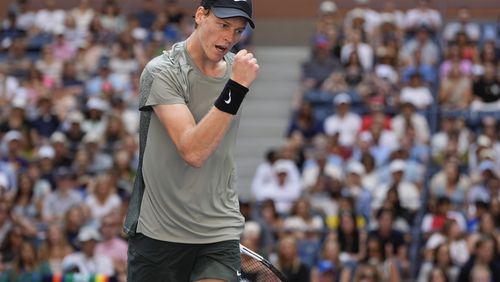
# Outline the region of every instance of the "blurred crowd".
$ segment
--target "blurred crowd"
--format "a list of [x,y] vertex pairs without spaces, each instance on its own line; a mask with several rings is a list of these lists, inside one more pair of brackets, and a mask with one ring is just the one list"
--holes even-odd
[[138,160],[138,82],[143,67],[150,59],[189,35],[193,27],[191,18],[175,0],[158,1],[145,0],[137,4],[138,8],[127,12],[121,11],[119,0],[92,1],[85,0],[75,1],[76,6],[61,10],[59,1],[52,0],[42,1],[17,0],[10,5],[6,15],[1,15],[0,32],[0,281],[75,281],[126,281],[127,242],[120,233]]
[[397,8],[398,1],[383,1],[383,7],[375,10],[369,0],[354,0],[352,9],[342,12],[332,0],[319,2],[316,30],[310,44],[310,58],[301,65],[302,76],[283,146],[269,149],[253,180],[251,199],[245,199],[241,205],[248,222],[241,242],[265,254],[293,281],[500,281],[500,145],[498,133],[500,114],[500,27],[496,21],[473,17],[469,8],[450,9],[452,16],[447,18],[435,7],[436,1],[426,0],[412,1],[412,7],[404,11]]
[[[496,22],[473,17],[467,7],[459,8],[453,18],[445,19],[430,0],[416,0],[413,8],[399,11],[396,1],[385,1],[383,9],[373,10],[369,0],[355,0],[353,8],[341,13],[333,0],[320,2],[309,59],[301,66],[302,76],[283,147],[270,149],[256,172],[251,189],[252,198],[241,198],[240,208],[247,221],[241,243],[267,257],[293,281],[500,281],[500,194],[500,143],[498,138],[500,99],[500,43]],[[126,281],[127,244],[121,229],[138,160],[138,80],[143,67],[149,59],[190,34],[193,28],[191,16],[174,0],[142,0],[137,11],[123,12],[117,0],[100,1],[98,6],[79,0],[77,6],[64,10],[59,8],[55,0],[37,1],[17,0],[9,8],[1,23],[0,42],[0,281],[65,281],[66,277],[83,281]],[[242,46],[251,45],[251,34],[245,33]]]

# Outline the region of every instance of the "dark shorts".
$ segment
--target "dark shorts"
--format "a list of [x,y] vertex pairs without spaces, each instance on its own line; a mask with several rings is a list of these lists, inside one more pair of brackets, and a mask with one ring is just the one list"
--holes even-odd
[[237,240],[226,241],[208,244],[192,244],[174,243],[161,241],[150,238],[142,234],[138,234],[129,239],[128,256],[128,269],[127,280],[130,282],[141,282],[145,281],[152,282],[185,282],[211,278],[218,279],[230,282],[236,282],[240,281],[239,277],[241,261],[240,262],[239,241]]

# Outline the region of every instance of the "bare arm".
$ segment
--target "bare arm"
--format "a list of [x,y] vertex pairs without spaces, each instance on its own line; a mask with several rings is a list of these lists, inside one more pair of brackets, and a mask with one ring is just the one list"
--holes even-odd
[[197,125],[192,115],[186,105],[178,104],[172,105],[158,105],[154,107],[154,111],[165,128],[183,159],[190,165],[198,168],[202,166],[208,158],[215,150],[220,143],[231,123],[233,116],[219,110],[214,107],[209,112]]
[[[198,168],[202,167],[205,162],[216,149],[221,142],[231,123],[233,115],[220,110],[214,107],[203,117],[201,121],[197,124],[187,106],[180,104],[172,104],[170,105],[158,105],[153,107],[155,113],[164,127],[165,127],[169,135],[183,159],[190,165]],[[253,55],[245,50],[241,50],[235,57],[233,67],[232,80],[248,88],[255,78],[259,67],[256,60]]]

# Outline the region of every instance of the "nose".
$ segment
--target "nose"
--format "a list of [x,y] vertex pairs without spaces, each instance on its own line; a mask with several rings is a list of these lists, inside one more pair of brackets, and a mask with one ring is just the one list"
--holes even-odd
[[237,32],[233,30],[230,30],[226,31],[226,32],[224,36],[226,37],[224,37],[226,41],[232,44],[236,39],[237,37]]

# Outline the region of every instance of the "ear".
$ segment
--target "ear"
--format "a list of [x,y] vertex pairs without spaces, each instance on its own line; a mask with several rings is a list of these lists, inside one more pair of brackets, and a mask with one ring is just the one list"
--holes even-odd
[[208,15],[208,10],[201,6],[199,6],[196,11],[194,18],[197,25],[199,25],[200,24],[204,17]]

